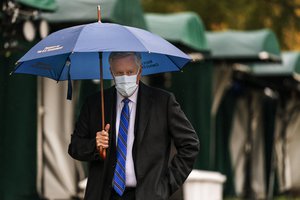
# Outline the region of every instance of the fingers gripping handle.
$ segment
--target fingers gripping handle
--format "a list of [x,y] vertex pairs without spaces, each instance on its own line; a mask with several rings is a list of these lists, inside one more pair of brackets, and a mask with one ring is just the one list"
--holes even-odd
[[[106,159],[106,149],[101,146],[99,148],[99,153],[102,159]],[[110,128],[110,124],[106,124],[105,128],[103,129],[107,132],[108,132]]]

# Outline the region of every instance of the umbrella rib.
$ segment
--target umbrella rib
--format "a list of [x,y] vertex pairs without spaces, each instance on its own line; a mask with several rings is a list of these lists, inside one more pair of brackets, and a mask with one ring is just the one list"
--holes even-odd
[[180,71],[183,69],[179,67],[178,66],[169,56],[170,55],[166,55],[167,59],[168,58],[179,70]]
[[79,34],[78,33],[78,37],[77,37],[75,42],[74,45],[74,46],[71,53],[73,53],[76,45],[79,38],[82,33],[82,32],[85,27],[86,26],[83,26]]
[[[136,38],[146,50],[150,53],[151,53],[141,41],[139,37],[138,37],[134,34],[125,26],[124,26],[128,31],[130,34],[134,36],[134,38]],[[169,60],[179,69],[180,72],[181,70],[180,66],[179,68],[178,65],[168,56],[170,55],[166,55]]]
[[[76,45],[79,38],[82,33],[82,32],[85,27],[86,26],[83,26],[79,34],[78,35],[74,44],[74,46],[72,50],[67,57],[67,58],[64,63],[67,63],[66,62],[69,58],[71,53],[72,54],[73,53]],[[63,70],[65,66],[65,64],[64,65],[62,69],[59,77],[57,81],[58,82],[60,80]]]
[[[60,79],[63,71],[65,67],[66,63],[69,58],[71,53],[70,52],[66,59],[60,73],[58,79],[55,81],[59,82]],[[71,65],[70,63],[70,65],[69,68]]]
[[139,41],[142,46],[150,53],[151,53],[148,49],[147,47],[146,49],[146,47],[137,36],[130,31],[125,25],[124,27],[130,34],[134,36],[135,39]]
[[10,75],[14,74],[17,69],[23,64],[23,62],[19,62],[21,63],[18,63],[16,67],[10,72]]

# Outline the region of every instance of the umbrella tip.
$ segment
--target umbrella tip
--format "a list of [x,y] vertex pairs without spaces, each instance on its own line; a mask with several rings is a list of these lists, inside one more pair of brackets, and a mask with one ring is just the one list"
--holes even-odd
[[101,8],[99,4],[97,7],[98,18],[98,22],[101,23]]

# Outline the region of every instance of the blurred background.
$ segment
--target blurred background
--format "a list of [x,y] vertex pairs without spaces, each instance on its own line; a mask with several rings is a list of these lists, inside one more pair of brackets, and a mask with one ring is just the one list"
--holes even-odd
[[[74,126],[82,104],[87,96],[99,90],[99,82],[95,80],[73,81],[73,101],[67,101],[67,83],[28,75],[17,74],[10,76],[15,64],[32,46],[52,32],[68,27],[97,21],[96,5],[101,4],[103,22],[110,22],[142,28],[160,35],[191,56],[193,60],[180,72],[155,75],[142,78],[147,84],[165,89],[174,93],[179,103],[196,130],[201,142],[201,149],[194,168],[211,176],[196,176],[197,182],[208,182],[220,186],[220,197],[213,198],[197,197],[203,199],[300,199],[300,102],[300,0],[238,0],[201,0],[166,0],[160,1],[145,0],[2,0],[1,18],[0,85],[0,200],[63,199],[82,199],[88,168],[87,163],[75,162],[66,152]],[[188,194],[194,193],[185,185],[170,199],[198,199]],[[105,88],[113,84],[109,81],[105,81]],[[223,174],[222,178],[214,176]],[[204,183],[197,189],[205,187]]]

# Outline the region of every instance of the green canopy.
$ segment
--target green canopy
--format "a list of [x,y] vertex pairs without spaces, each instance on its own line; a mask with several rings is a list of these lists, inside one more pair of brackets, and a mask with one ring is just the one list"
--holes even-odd
[[282,64],[258,64],[254,65],[252,69],[254,74],[260,76],[296,76],[300,76],[300,52],[284,52],[280,55],[282,55]]
[[17,0],[16,2],[23,4],[27,6],[33,7],[37,9],[40,9],[48,11],[55,11],[57,8],[57,4],[55,0]]
[[148,27],[150,31],[159,35],[173,43],[180,43],[186,46],[199,51],[207,51],[208,49],[207,43],[205,35],[205,28],[201,19],[196,13],[190,12],[181,12],[183,13],[167,14],[154,14],[152,13],[146,14],[146,20]]
[[97,5],[101,5],[101,12],[102,20],[107,21],[116,22],[124,25],[128,25],[145,29],[146,25],[145,20],[143,15],[143,11],[139,0],[78,0],[57,0],[59,8],[55,13],[48,13],[43,16],[50,22],[56,23],[65,22],[77,22],[81,23],[88,22],[93,22],[97,21]]
[[255,61],[261,61],[265,60],[274,61],[280,61],[280,49],[279,44],[275,35],[271,30],[267,29],[261,29],[263,30],[251,31],[235,31],[231,30],[222,32],[207,32],[206,35],[208,42],[209,48],[211,48],[212,54],[212,59],[217,60],[235,60],[248,61],[246,60]]

